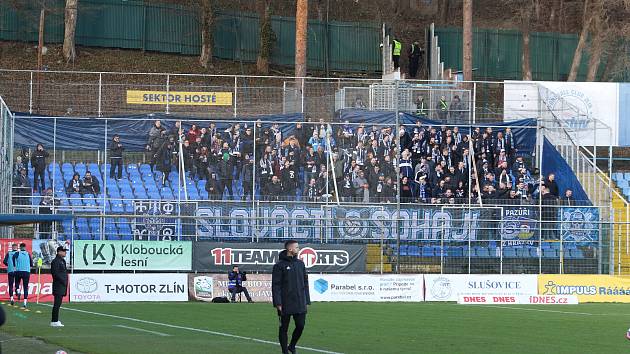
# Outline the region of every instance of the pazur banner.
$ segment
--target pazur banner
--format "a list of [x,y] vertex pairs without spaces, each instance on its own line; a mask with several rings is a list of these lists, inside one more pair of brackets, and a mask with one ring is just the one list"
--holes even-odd
[[480,275],[458,274],[454,275],[440,274],[426,274],[424,278],[426,290],[425,297],[425,301],[458,301],[459,295],[502,295],[506,296],[527,295],[538,295],[537,275]]
[[309,277],[309,282],[311,301],[355,301],[378,302],[418,302],[423,301],[423,279],[422,275],[356,275],[334,274],[311,274]]
[[[39,282],[36,274],[31,274],[29,285],[29,302],[35,302],[39,292],[39,302],[53,302],[54,298],[52,294],[52,276],[49,274],[42,274]],[[0,299],[7,300],[9,299],[8,283],[7,274],[5,273],[0,274]],[[64,298],[64,302],[68,301],[69,297],[66,295]],[[69,273],[69,282],[73,279]],[[23,290],[19,291],[23,294]]]
[[540,295],[577,295],[579,302],[615,302],[630,303],[630,277],[624,277],[605,275],[538,275],[538,290]]
[[[228,278],[227,274],[194,274],[190,273],[188,278],[189,286],[189,299],[192,301],[210,301],[215,297],[226,297],[230,299],[231,295],[228,289]],[[243,286],[247,289],[251,297],[254,302],[271,302],[272,297],[271,278],[271,274],[246,274],[247,281],[243,281]],[[241,297],[237,294],[236,300],[246,301],[245,295],[241,293]]]
[[127,104],[159,105],[188,105],[221,106],[232,106],[232,92],[194,92],[156,91],[127,90]]
[[[240,266],[242,270],[250,272],[271,272],[274,264],[279,261],[279,254],[283,249],[283,244],[269,243],[225,243],[200,241],[194,243],[193,262],[193,270],[201,272],[228,272],[234,264]],[[303,261],[308,272],[365,272],[366,266],[366,245],[316,244],[302,244],[298,257]]]
[[75,274],[70,282],[70,302],[104,302],[127,301],[188,301],[188,289],[187,274],[174,274]]
[[187,271],[191,270],[192,250],[192,242],[188,241],[96,241],[76,240],[74,244],[74,263],[75,269],[99,270],[169,270],[173,271],[178,270]]

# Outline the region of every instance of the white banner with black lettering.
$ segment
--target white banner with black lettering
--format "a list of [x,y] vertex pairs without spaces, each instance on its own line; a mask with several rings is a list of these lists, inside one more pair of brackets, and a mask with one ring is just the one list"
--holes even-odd
[[188,301],[188,289],[187,274],[124,274],[75,274],[70,283],[70,302],[108,302],[131,301]]
[[378,302],[418,302],[423,301],[423,279],[422,275],[357,275],[335,274],[309,274],[309,282],[311,301],[355,301]]
[[481,275],[459,274],[451,275],[443,274],[426,274],[424,280],[426,289],[425,294],[425,301],[458,301],[459,295],[537,295],[537,275]]

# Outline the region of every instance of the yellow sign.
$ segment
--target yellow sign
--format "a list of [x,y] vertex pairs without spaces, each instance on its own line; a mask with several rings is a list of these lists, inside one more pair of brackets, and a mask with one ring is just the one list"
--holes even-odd
[[131,90],[127,90],[127,104],[134,104],[157,105],[171,105],[192,105],[215,106],[232,106],[232,92],[199,92],[153,91]]
[[577,295],[579,302],[617,302],[630,303],[630,277],[624,277],[604,275],[538,275],[538,291],[540,295]]

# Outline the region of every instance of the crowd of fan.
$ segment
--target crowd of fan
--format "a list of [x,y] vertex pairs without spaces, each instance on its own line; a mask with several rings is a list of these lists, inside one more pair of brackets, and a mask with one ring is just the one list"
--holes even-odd
[[[554,174],[547,176],[539,187],[537,171],[531,171],[523,156],[519,155],[514,136],[510,128],[495,133],[491,128],[476,128],[469,134],[461,134],[458,127],[434,127],[423,125],[419,119],[415,125],[399,127],[397,137],[396,127],[345,123],[334,127],[324,122],[295,123],[289,131],[281,129],[278,123],[264,124],[258,120],[254,126],[243,124],[233,124],[227,129],[218,129],[214,122],[207,127],[200,127],[194,124],[188,129],[182,129],[179,123],[167,130],[159,121],[155,122],[149,133],[146,151],[152,166],[163,173],[163,183],[168,183],[168,174],[177,167],[179,152],[178,141],[182,141],[183,166],[190,178],[207,181],[205,187],[210,199],[251,199],[255,180],[260,198],[268,200],[293,200],[322,201],[338,195],[342,202],[377,202],[396,203],[398,193],[402,203],[454,204],[483,201],[498,204],[528,204],[540,196],[545,204],[573,204],[572,190],[565,190],[561,199]],[[242,193],[235,195],[235,183],[239,179],[242,184]]]
[[[543,204],[575,204],[570,188],[561,194],[553,174],[546,176],[541,186],[536,171],[531,171],[516,145],[514,136],[510,128],[495,133],[491,128],[476,128],[469,134],[462,134],[457,127],[435,127],[423,125],[419,119],[416,124],[398,127],[346,123],[334,126],[323,122],[294,123],[290,131],[281,129],[278,123],[233,124],[227,129],[218,129],[214,122],[202,128],[194,124],[185,130],[179,121],[169,130],[156,120],[149,132],[145,152],[152,168],[162,172],[162,184],[170,183],[168,175],[178,168],[181,141],[183,167],[190,179],[206,181],[205,188],[211,200],[236,199],[251,200],[254,192],[263,200],[293,200],[316,201],[334,200],[336,194],[342,202],[375,203],[396,203],[400,194],[400,203],[453,204],[483,202],[493,204],[528,204],[541,197]],[[49,196],[50,191],[45,191],[46,160],[50,154],[39,143],[33,152],[24,150],[15,162],[14,185],[18,197],[30,194],[31,186],[27,173],[29,160],[34,172],[33,190]],[[68,194],[99,195],[101,186],[88,170],[83,178],[76,172],[65,188]],[[119,136],[115,134],[109,148],[110,178],[121,179],[124,148]],[[236,185],[240,179],[241,187],[237,196]]]

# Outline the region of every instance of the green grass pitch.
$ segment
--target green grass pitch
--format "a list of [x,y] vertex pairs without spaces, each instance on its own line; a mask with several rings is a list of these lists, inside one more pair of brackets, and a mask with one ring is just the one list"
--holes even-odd
[[[630,341],[624,338],[630,324],[630,306],[623,304],[589,304],[558,306],[491,306],[459,305],[451,303],[316,303],[309,307],[306,330],[300,342],[300,353],[484,353],[555,353],[630,353]],[[277,332],[277,318],[270,304],[255,303],[219,304],[189,302],[185,303],[120,303],[64,304],[60,315],[65,328],[49,328],[50,306],[31,304],[29,313],[3,304],[9,321],[0,331],[12,336],[35,337],[70,352],[95,353],[176,353],[180,354],[203,353],[281,353],[276,342]],[[4,353],[15,347],[21,353],[36,353],[39,349],[25,350],[21,342],[27,340],[17,337],[3,344]]]

